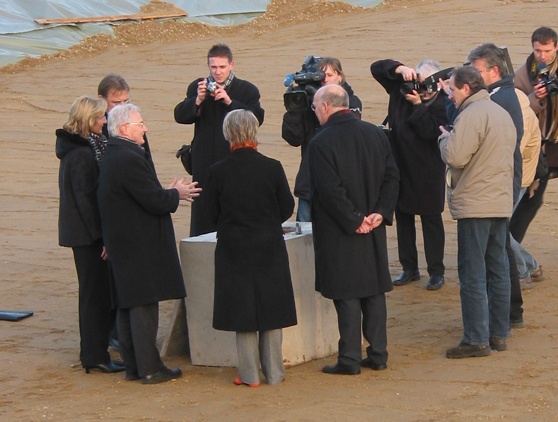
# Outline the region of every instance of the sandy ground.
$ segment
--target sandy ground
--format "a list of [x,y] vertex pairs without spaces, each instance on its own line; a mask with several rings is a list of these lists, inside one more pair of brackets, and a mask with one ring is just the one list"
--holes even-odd
[[[456,267],[456,226],[447,213],[447,284],[440,292],[425,291],[426,278],[388,294],[389,369],[380,373],[365,371],[358,377],[329,377],[320,372],[322,365],[336,361],[334,356],[288,369],[285,383],[253,389],[233,386],[234,368],[192,367],[187,356],[166,358],[167,364],[183,368],[184,378],[154,387],[124,381],[122,375],[85,374],[78,362],[77,285],[71,250],[57,246],[58,162],[54,154],[54,131],[63,124],[72,101],[81,94],[95,94],[98,82],[109,70],[123,74],[132,87],[132,100],[142,108],[161,182],[165,183],[184,172],[173,153],[192,138],[193,127],[174,124],[172,110],[183,98],[188,82],[207,73],[205,58],[208,47],[217,42],[226,42],[234,49],[237,75],[259,86],[266,115],[260,138],[260,151],[282,161],[292,186],[299,162],[299,151],[280,139],[284,75],[298,70],[307,54],[340,57],[350,83],[364,104],[364,119],[378,123],[386,116],[387,96],[368,73],[371,61],[393,57],[411,65],[428,56],[439,60],[444,66],[459,65],[473,46],[488,41],[508,47],[515,67],[530,53],[530,35],[537,26],[554,24],[555,2],[527,0],[392,0],[375,10],[358,9],[340,4],[285,0],[273,2],[266,16],[240,28],[215,30],[198,25],[155,23],[120,28],[118,39],[95,38],[68,52],[0,70],[0,196],[0,259],[0,309],[31,309],[36,315],[16,323],[0,321],[0,414],[3,421],[146,421],[267,420],[279,421],[348,420],[428,421],[555,420],[558,409],[558,314],[555,303],[558,298],[556,252],[557,182],[551,182],[543,205],[524,242],[544,266],[547,279],[524,294],[526,328],[513,331],[508,350],[482,359],[446,360],[445,349],[459,343],[462,330]],[[189,206],[183,204],[173,218],[178,239],[188,234]],[[394,228],[390,228],[389,246],[392,275],[399,273]],[[166,333],[172,304],[164,303],[162,309],[160,334]],[[423,257],[420,268],[426,273]]]

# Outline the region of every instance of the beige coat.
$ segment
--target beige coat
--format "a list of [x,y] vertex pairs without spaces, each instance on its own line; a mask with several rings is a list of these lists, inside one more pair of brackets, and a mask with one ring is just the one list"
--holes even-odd
[[440,136],[439,141],[442,159],[448,166],[448,180],[447,198],[448,206],[453,219],[476,218],[509,218],[512,212],[513,192],[513,156],[516,143],[516,129],[508,112],[491,100],[486,90],[482,90],[467,98],[460,106],[458,115],[454,123],[454,129],[446,136]]
[[541,147],[541,135],[538,118],[530,106],[530,101],[526,94],[516,88],[515,90],[522,109],[524,128],[523,136],[521,140],[520,147],[522,158],[522,188],[527,188],[534,180]]

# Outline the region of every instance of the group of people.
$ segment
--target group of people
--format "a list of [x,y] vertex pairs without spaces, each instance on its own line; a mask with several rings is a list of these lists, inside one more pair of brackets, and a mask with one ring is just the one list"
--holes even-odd
[[[445,192],[452,217],[458,221],[458,268],[464,332],[461,344],[446,351],[447,358],[486,356],[491,350],[506,351],[509,328],[524,326],[521,291],[543,278],[541,266],[520,244],[541,203],[545,187],[558,158],[558,99],[538,73],[548,68],[552,78],[556,76],[558,37],[551,28],[541,27],[532,34],[533,55],[513,75],[502,49],[488,43],[471,50],[468,64],[452,70],[448,81],[439,63],[428,58],[412,69],[395,60],[380,60],[371,64],[371,74],[389,93],[388,130],[361,120],[362,103],[347,83],[339,60],[325,56],[318,65],[324,77],[307,110],[285,112],[281,135],[290,144],[301,148],[301,161],[294,188],[298,200],[297,221],[312,221],[315,256],[315,289],[335,304],[340,337],[337,363],[323,368],[325,374],[359,374],[363,366],[377,371],[387,368],[387,314],[385,292],[420,279],[414,217],[421,217],[430,291],[444,286],[444,228],[442,220]],[[265,119],[258,87],[235,76],[231,48],[217,43],[207,54],[208,76],[194,80],[173,113],[176,123],[195,125],[189,155],[192,182],[183,177],[163,187],[157,177],[146,135],[147,127],[137,106],[129,103],[129,88],[121,77],[110,73],[99,85],[98,97],[82,96],[74,102],[67,122],[57,132],[56,152],[60,160],[60,245],[72,247],[78,276],[81,361],[86,371],[126,372],[126,379],[151,384],[178,378],[182,371],[165,367],[156,346],[159,301],[186,297],[171,219],[181,200],[192,202],[190,234],[194,236],[216,231],[214,329],[237,332],[238,373],[233,383],[255,387],[260,384],[259,367],[270,385],[284,380],[281,329],[298,323],[282,223],[291,217],[295,204],[281,163],[258,153],[257,131]],[[386,225],[391,225],[395,214],[401,274],[392,281],[388,266]],[[113,307],[118,308],[118,339],[123,362],[111,360],[108,349]],[[369,344],[362,359],[361,332]]]

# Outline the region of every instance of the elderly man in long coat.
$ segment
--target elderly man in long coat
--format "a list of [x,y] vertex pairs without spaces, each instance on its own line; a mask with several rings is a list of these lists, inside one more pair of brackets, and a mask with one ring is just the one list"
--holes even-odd
[[[361,365],[376,370],[386,369],[388,356],[386,327],[387,317],[385,292],[393,290],[389,271],[385,224],[391,224],[398,193],[399,175],[387,138],[381,129],[372,124],[356,119],[348,109],[348,96],[341,86],[329,85],[319,89],[313,100],[313,107],[322,126],[310,143],[309,152],[312,188],[312,219],[314,239],[316,276],[316,288],[324,297],[332,299],[336,308],[340,335],[338,360],[337,364],[324,366],[323,373],[359,375]],[[361,341],[361,317],[362,321],[362,331],[369,344],[366,357],[362,362]]]
[[161,186],[152,163],[142,146],[147,128],[137,107],[131,104],[115,106],[109,114],[108,127],[110,138],[100,171],[99,186],[97,192],[102,223],[102,231],[114,278],[118,311],[118,328],[121,354],[125,362],[127,380],[140,380],[147,385],[170,380],[181,375],[180,369],[169,369],[162,363],[156,343],[158,324],[158,301],[182,298],[186,296],[176,245],[171,213],[176,211],[180,200],[191,200],[200,193],[195,183],[186,183],[184,179],[174,182],[166,189]]

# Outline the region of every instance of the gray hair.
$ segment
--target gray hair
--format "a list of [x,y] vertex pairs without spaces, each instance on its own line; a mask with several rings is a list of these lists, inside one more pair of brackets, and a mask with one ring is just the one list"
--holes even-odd
[[418,64],[415,69],[416,73],[420,75],[424,79],[442,70],[439,62],[432,59],[425,59]]
[[225,137],[229,142],[232,145],[244,144],[248,142],[251,142],[257,145],[257,136],[259,124],[258,120],[251,111],[243,109],[237,109],[228,113],[225,118],[223,124],[223,132]]
[[124,104],[117,105],[109,112],[108,117],[107,128],[110,136],[115,137],[120,136],[120,132],[119,130],[122,125],[128,123],[131,117],[131,114],[134,112],[140,113],[140,109],[136,106],[130,103]]
[[492,43],[484,43],[474,48],[468,55],[467,60],[472,63],[473,61],[481,59],[485,60],[486,64],[489,68],[496,67],[498,68],[501,77],[504,77],[510,74],[510,70],[507,65],[506,57],[502,49],[498,47]]

